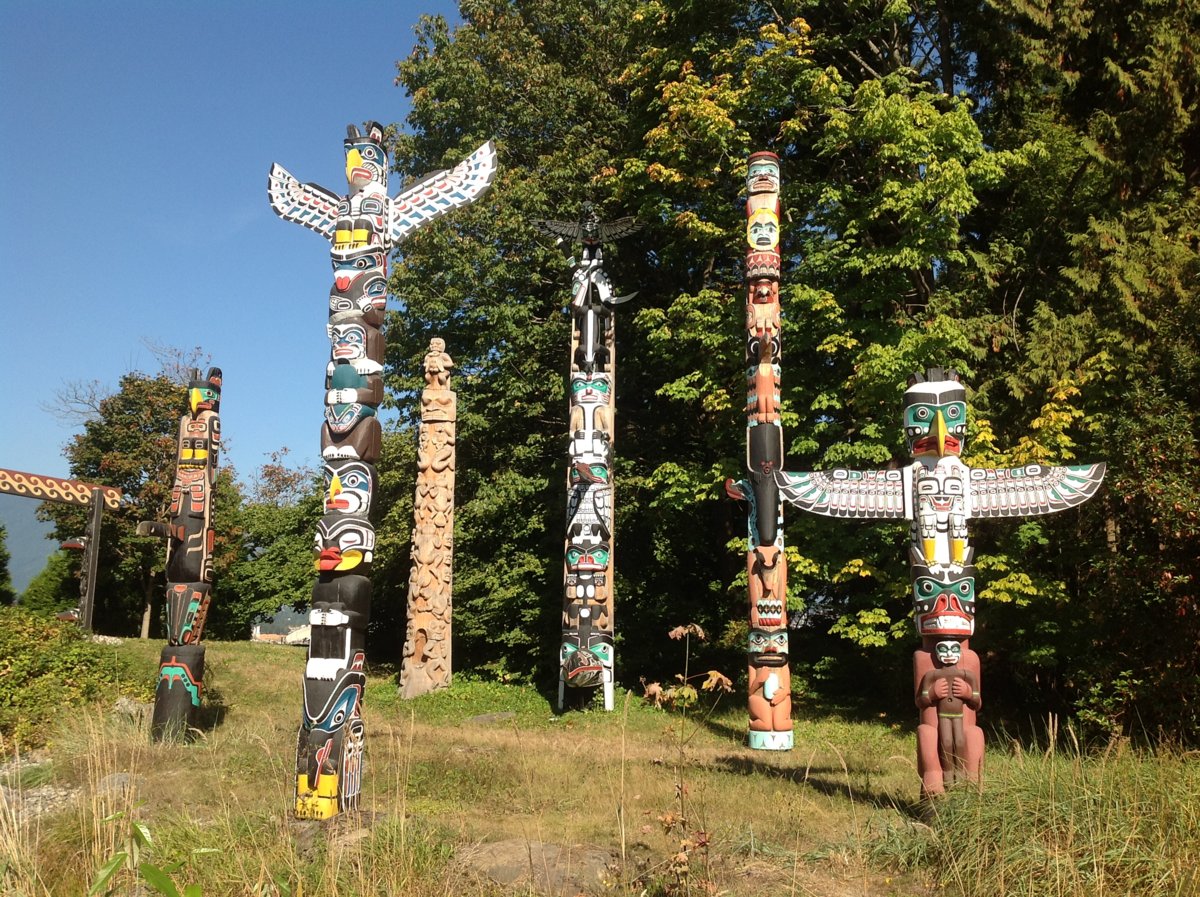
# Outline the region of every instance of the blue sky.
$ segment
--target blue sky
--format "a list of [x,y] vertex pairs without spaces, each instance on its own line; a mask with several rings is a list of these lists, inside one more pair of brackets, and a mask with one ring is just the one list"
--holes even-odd
[[201,349],[225,372],[222,419],[227,458],[246,479],[271,451],[288,446],[296,463],[317,464],[327,343],[324,329],[330,276],[327,245],[317,234],[277,219],[266,202],[266,178],[271,162],[279,162],[297,177],[344,193],[342,141],[347,123],[402,122],[410,109],[405,91],[394,85],[395,62],[407,56],[415,41],[413,28],[421,14],[441,14],[457,22],[457,4],[447,0],[328,2],[79,2],[6,0],[0,7],[0,305],[8,338],[0,355],[0,467],[61,476],[70,473],[60,450],[80,425],[55,417],[56,396],[70,383],[95,380],[110,388],[130,369],[156,373],[159,363],[145,343]]

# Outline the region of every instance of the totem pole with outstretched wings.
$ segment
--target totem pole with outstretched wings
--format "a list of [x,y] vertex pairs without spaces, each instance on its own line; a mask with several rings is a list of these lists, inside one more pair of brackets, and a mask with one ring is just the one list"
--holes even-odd
[[918,765],[924,796],[941,793],[953,783],[979,780],[985,740],[975,718],[981,703],[979,659],[968,643],[974,632],[975,600],[973,549],[969,546],[968,521],[985,517],[1025,517],[1051,513],[1078,506],[1097,493],[1105,473],[1105,463],[1071,466],[1030,465],[1006,469],[968,467],[961,459],[967,432],[966,390],[954,369],[933,368],[911,375],[904,397],[903,425],[912,462],[897,469],[866,471],[841,469],[804,473],[776,472],[774,478],[782,497],[800,510],[833,517],[910,520],[911,530],[909,553],[915,623],[923,644],[913,657],[914,691],[921,718],[918,728]]
[[312,598],[310,647],[304,676],[304,705],[297,750],[295,816],[322,820],[357,807],[362,775],[365,736],[361,713],[364,686],[365,633],[371,606],[370,572],[376,536],[368,517],[376,479],[375,463],[381,452],[381,428],[376,413],[383,396],[384,339],[381,330],[386,302],[388,253],[408,234],[445,213],[476,200],[491,185],[497,157],[492,142],[485,143],[455,168],[430,175],[393,198],[387,195],[388,164],[381,125],[369,121],[363,134],[352,124],[344,143],[349,192],[343,197],[315,184],[302,184],[277,163],[268,176],[268,196],[272,209],[282,218],[314,230],[330,242],[333,273],[327,329],[332,351],[326,368],[325,421],[320,439],[325,481],[325,515],[319,523],[314,548],[317,579]]
[[611,459],[614,437],[615,338],[613,308],[637,294],[617,296],[603,267],[602,243],[632,234],[640,227],[631,217],[603,223],[592,204],[584,202],[579,221],[536,220],[534,226],[567,247],[582,243],[581,257],[568,259],[572,269],[572,295],[569,311],[573,321],[569,371],[570,386],[567,532],[564,553],[563,637],[560,645],[558,707],[563,710],[567,688],[602,687],[605,710],[613,710],[613,493]]

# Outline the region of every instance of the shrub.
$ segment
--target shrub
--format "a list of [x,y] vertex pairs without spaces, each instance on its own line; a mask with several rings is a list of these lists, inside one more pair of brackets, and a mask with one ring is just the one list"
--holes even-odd
[[112,700],[123,694],[149,701],[154,683],[154,676],[132,668],[127,660],[117,656],[112,647],[93,642],[74,625],[27,613],[16,607],[0,607],[0,750],[36,746],[46,742],[52,722],[66,708],[102,699]]

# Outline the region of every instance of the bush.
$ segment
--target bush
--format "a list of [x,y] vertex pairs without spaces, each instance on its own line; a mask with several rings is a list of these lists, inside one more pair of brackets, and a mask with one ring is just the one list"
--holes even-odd
[[0,752],[44,744],[49,735],[52,722],[64,709],[98,700],[112,700],[123,694],[143,700],[151,700],[154,677],[143,671],[132,669],[128,661],[117,656],[112,648],[92,641],[74,625],[27,613],[18,608],[0,607]]

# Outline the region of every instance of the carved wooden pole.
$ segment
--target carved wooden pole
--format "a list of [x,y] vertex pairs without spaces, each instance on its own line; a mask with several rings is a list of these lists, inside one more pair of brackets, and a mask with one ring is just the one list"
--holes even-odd
[[572,275],[569,423],[567,532],[564,551],[563,637],[560,644],[558,707],[564,709],[566,688],[602,688],[605,710],[613,710],[614,653],[613,540],[613,493],[611,457],[615,435],[615,347],[614,306],[637,295],[616,296],[603,266],[602,242],[629,235],[641,227],[631,217],[603,223],[591,203],[584,203],[579,222],[540,220],[534,223],[541,231],[558,237],[561,244],[583,243],[579,262],[571,257]]
[[177,448],[177,465],[169,512],[169,523],[140,522],[137,533],[167,539],[167,645],[162,652],[151,731],[153,740],[192,738],[202,697],[205,648],[200,642],[210,600],[213,577],[212,557],[214,534],[212,522],[213,500],[221,442],[219,409],[223,379],[221,369],[213,367],[203,379],[196,369],[188,386],[188,408],[180,420]]
[[489,187],[495,172],[495,149],[489,141],[453,170],[434,173],[392,199],[387,192],[388,166],[381,125],[369,121],[364,134],[350,124],[344,144],[349,192],[343,197],[315,184],[302,184],[278,164],[272,167],[268,180],[268,196],[273,210],[284,219],[310,228],[330,241],[334,278],[329,297],[327,331],[332,346],[326,370],[325,421],[320,438],[326,488],[325,511],[315,537],[315,582],[310,617],[311,637],[304,677],[304,707],[297,748],[295,814],[299,818],[326,819],[357,807],[362,778],[365,731],[361,715],[365,676],[365,637],[372,598],[370,572],[376,535],[368,518],[383,434],[376,413],[383,396],[384,337],[381,331],[386,303],[387,255],[407,234],[454,208],[474,201]]
[[422,420],[419,428],[418,469],[414,505],[414,528],[411,541],[412,563],[408,594],[406,642],[404,648],[400,689],[401,697],[412,698],[450,685],[452,674],[451,637],[456,398],[448,383],[453,362],[442,339],[432,338],[425,359],[426,386],[421,395]]
[[748,642],[749,712],[748,745],[755,750],[790,750],[793,745],[787,618],[786,569],[781,503],[773,474],[783,466],[783,435],[780,421],[781,321],[779,286],[781,263],[779,250],[780,184],[779,157],[769,151],[750,155],[747,174],[746,323],[747,421],[746,448],[747,480],[725,483],[728,494],[749,504],[747,562],[750,614]]
[[1051,467],[1032,465],[1011,469],[969,468],[961,459],[967,432],[967,392],[955,370],[938,367],[911,375],[904,396],[903,425],[911,459],[904,467],[863,471],[841,469],[806,473],[776,472],[775,479],[783,498],[803,510],[826,516],[910,520],[909,558],[915,623],[923,644],[913,655],[913,685],[920,718],[917,735],[917,757],[923,797],[939,794],[954,784],[979,781],[985,741],[975,716],[982,704],[979,656],[968,645],[975,628],[975,596],[973,551],[968,542],[968,520],[980,517],[1020,517],[1047,514],[1082,504],[1098,490],[1105,472],[1105,464]]

